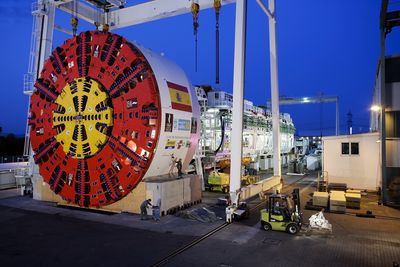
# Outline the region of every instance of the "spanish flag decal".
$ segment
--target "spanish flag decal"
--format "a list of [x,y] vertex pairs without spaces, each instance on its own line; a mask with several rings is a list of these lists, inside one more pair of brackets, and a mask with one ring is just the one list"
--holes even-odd
[[168,85],[171,101],[171,107],[174,109],[188,112],[192,112],[192,110],[191,99],[187,88],[183,86],[169,82],[167,80],[167,87]]

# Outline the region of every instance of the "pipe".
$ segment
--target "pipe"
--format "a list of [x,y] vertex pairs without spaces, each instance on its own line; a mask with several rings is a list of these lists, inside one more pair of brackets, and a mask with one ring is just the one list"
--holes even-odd
[[222,147],[224,142],[225,130],[225,119],[224,121],[223,116],[221,113],[220,117],[221,129],[221,141],[217,149],[216,149],[214,153],[217,154],[220,150]]

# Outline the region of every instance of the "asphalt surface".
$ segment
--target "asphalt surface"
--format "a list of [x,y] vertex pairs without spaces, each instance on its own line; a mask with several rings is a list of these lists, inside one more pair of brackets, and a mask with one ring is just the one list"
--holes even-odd
[[[4,191],[0,191],[0,266],[150,266],[168,255],[175,250],[196,239],[223,223],[223,220],[211,224],[195,222],[169,215],[162,218],[160,224],[153,221],[140,221],[138,215],[125,214],[109,215],[62,209],[50,203],[35,201],[27,197],[16,196]],[[380,216],[376,219],[355,217],[353,210],[346,214],[335,214],[325,213],[325,216],[334,227],[332,233],[310,232],[302,231],[295,237],[283,232],[267,232],[260,229],[258,209],[252,212],[250,219],[233,223],[201,242],[170,260],[165,266],[309,266],[393,266],[393,263],[400,263],[400,211],[378,205],[373,197],[365,197],[366,202],[362,204]],[[304,204],[313,188],[315,179],[311,177],[285,177],[285,184],[296,182],[283,190],[289,191],[294,187],[301,188],[301,200]],[[204,202],[209,203],[209,208],[219,212],[224,208],[213,204],[213,195],[216,199],[220,194],[208,194]],[[316,211],[304,211],[305,220]],[[258,205],[261,201],[255,198],[249,206]]]
[[181,246],[194,238],[192,236],[155,232],[121,226],[99,223],[56,215],[45,214],[0,206],[0,234],[1,238],[0,247],[0,266],[133,266],[149,266],[159,258],[165,257],[173,248]]
[[[352,210],[345,214],[339,214],[325,213],[325,216],[333,226],[332,233],[321,231],[307,231],[307,227],[303,227],[302,231],[297,235],[293,236],[283,232],[266,231],[260,230],[259,216],[258,212],[261,207],[253,211],[250,219],[231,224],[222,231],[202,242],[169,262],[166,266],[221,266],[225,267],[232,266],[394,266],[400,262],[400,211],[381,206],[371,202],[371,198],[367,198],[369,202],[364,204],[376,214],[382,214],[378,219],[356,217],[354,213],[364,211]],[[285,181],[288,185],[282,190],[288,194],[293,188],[297,187],[301,189],[301,200],[305,203],[314,189],[315,179],[308,177],[301,178],[297,177],[286,177]],[[303,210],[306,224],[308,219],[315,211]],[[255,200],[250,205],[256,205],[261,201]]]

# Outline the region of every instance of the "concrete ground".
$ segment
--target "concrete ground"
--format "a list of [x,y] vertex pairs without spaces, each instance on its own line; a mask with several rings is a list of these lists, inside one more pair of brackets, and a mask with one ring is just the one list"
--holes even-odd
[[[224,224],[223,220],[212,223],[203,223],[180,218],[172,215],[162,217],[160,223],[151,220],[141,221],[139,215],[129,214],[119,214],[111,215],[61,208],[52,203],[35,201],[26,196],[19,196],[17,190],[0,190],[0,262],[1,266],[135,266],[151,266],[177,249],[207,233],[218,226]],[[165,266],[339,266],[393,266],[394,261],[400,263],[400,211],[378,205],[376,196],[371,195],[363,197],[362,210],[350,210],[345,214],[337,214],[325,213],[325,216],[333,226],[332,234],[303,232],[295,236],[280,232],[266,232],[260,229],[258,210],[254,211],[249,219],[231,224],[215,234],[170,260]],[[285,177],[285,184],[296,183],[285,188],[289,191],[294,187],[301,187],[301,199],[304,204],[313,190],[314,177]],[[206,206],[221,216],[224,208],[216,205],[216,198],[224,194],[206,193],[202,206]],[[367,209],[380,216],[374,219],[354,216],[355,212],[363,212]],[[304,210],[305,219],[317,212]],[[249,205],[259,204],[260,200],[255,199]]]

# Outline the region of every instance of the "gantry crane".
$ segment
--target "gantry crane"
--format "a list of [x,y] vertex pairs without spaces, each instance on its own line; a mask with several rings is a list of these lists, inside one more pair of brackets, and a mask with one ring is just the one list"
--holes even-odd
[[[160,0],[149,1],[125,7],[125,0],[38,0],[33,6],[34,23],[32,37],[29,69],[24,81],[24,92],[30,96],[33,91],[33,83],[37,78],[45,60],[50,55],[53,42],[53,31],[58,30],[69,33],[71,32],[55,24],[55,13],[57,9],[71,14],[72,35],[77,31],[78,19],[86,21],[98,27],[100,25],[102,29],[112,30],[188,13],[192,11],[191,4],[196,3],[204,10],[216,7],[214,0],[194,0],[190,1]],[[233,126],[235,130],[232,139],[231,189],[232,201],[238,201],[238,192],[240,188],[240,178],[242,153],[243,101],[245,57],[247,6],[247,0],[221,0],[217,7],[223,6],[229,4],[236,3],[235,32],[234,46],[233,99]],[[278,74],[276,46],[276,33],[275,0],[268,0],[268,8],[264,5],[262,0],[256,0],[268,17],[269,25],[271,80],[273,132],[274,156],[274,176],[280,176],[280,147],[279,138],[280,132],[279,128],[278,81]],[[29,152],[29,139],[26,139],[26,151]],[[31,171],[35,172],[33,166]]]
[[[285,105],[306,104],[327,103],[335,103],[336,105],[336,135],[340,134],[339,113],[339,97],[337,96],[327,96],[320,94],[322,95],[311,97],[280,97],[279,100],[279,104],[281,105]],[[271,107],[271,102],[267,100],[267,107]]]

